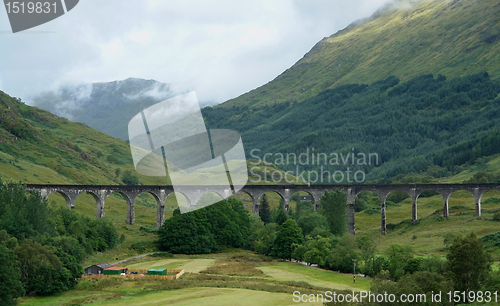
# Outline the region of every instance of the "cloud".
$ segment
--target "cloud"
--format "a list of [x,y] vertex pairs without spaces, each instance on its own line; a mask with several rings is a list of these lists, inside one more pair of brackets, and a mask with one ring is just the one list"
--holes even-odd
[[215,0],[211,1],[191,0],[108,1],[87,0],[81,2],[66,15],[31,30],[15,34],[7,33],[10,29],[5,11],[0,10],[0,38],[2,45],[0,52],[0,71],[3,82],[1,89],[12,95],[21,97],[29,103],[30,97],[45,90],[56,89],[63,84],[86,82],[106,82],[134,77],[155,80],[196,91],[200,102],[221,102],[233,98],[270,81],[300,59],[317,41],[338,31],[357,19],[369,16],[387,0],[354,0],[350,1],[330,0],[261,0],[247,1]]

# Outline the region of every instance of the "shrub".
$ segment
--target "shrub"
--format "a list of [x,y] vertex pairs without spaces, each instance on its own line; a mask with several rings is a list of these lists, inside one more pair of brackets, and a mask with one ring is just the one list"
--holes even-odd
[[166,258],[170,258],[174,257],[174,255],[168,252],[158,252],[156,253],[151,254],[148,256],[153,257]]

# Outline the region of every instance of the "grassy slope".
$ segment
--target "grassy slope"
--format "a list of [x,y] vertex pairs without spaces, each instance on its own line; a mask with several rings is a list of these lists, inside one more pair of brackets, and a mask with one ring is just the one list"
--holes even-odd
[[[65,119],[34,107],[28,106],[0,91],[0,171],[3,181],[19,181],[25,183],[74,184],[116,184],[115,169],[120,168],[122,172],[134,169],[131,159],[129,147],[127,143],[90,128],[83,124],[71,122]],[[139,176],[140,181],[146,184],[161,184],[167,178]],[[115,158],[115,162],[109,162],[111,158]]]
[[[104,185],[120,183],[125,171],[130,170],[138,177],[141,184],[150,185],[169,185],[171,180],[167,177],[155,177],[143,176],[136,173],[133,165],[129,146],[127,142],[114,138],[80,123],[75,123],[35,107],[28,106],[0,91],[0,178],[5,182],[11,181],[35,184],[100,184]],[[284,173],[270,165],[262,165],[255,167],[255,173],[259,174],[265,170]],[[266,181],[259,181],[260,184],[274,184],[270,178]],[[119,167],[122,175],[117,179],[115,171]],[[249,176],[249,182],[256,182],[257,176]],[[291,180],[297,181],[292,176]]]
[[[443,201],[440,195],[427,198],[420,198],[417,202],[419,223],[411,226],[411,200],[407,199],[401,202],[399,206],[388,206],[386,212],[386,223],[399,224],[393,230],[389,230],[386,236],[380,235],[380,214],[369,215],[363,212],[356,213],[356,234],[361,235],[370,235],[377,243],[379,253],[383,253],[389,245],[395,243],[411,245],[419,255],[446,255],[446,251],[443,243],[444,237],[447,233],[465,233],[473,232],[479,237],[499,231],[499,223],[492,220],[493,213],[500,212],[500,204],[482,204],[482,214],[479,218],[475,216],[475,202],[473,197],[468,191],[457,191],[450,196],[449,205],[450,216],[446,219],[440,217],[443,213]],[[500,197],[500,191],[490,190],[482,198],[483,202],[492,197]],[[496,261],[500,260],[500,249],[491,250],[493,256]]]
[[319,42],[298,62],[272,81],[241,96],[223,103],[218,107],[230,107],[234,105],[254,105],[290,101],[302,101],[317,94],[323,90],[342,84],[359,83],[371,83],[395,74],[403,81],[424,73],[442,74],[448,77],[462,76],[486,70],[494,78],[500,77],[500,4],[494,0],[427,1],[423,0],[412,7],[404,5],[379,12],[359,24],[354,24]]

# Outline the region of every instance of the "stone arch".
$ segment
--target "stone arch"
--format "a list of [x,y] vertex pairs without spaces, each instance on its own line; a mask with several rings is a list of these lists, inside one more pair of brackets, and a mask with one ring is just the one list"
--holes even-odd
[[[124,197],[126,202],[132,202],[137,197],[130,196],[130,195],[125,192],[119,191],[110,191],[110,192],[106,194],[103,200],[106,201],[107,198],[115,193],[120,195]],[[131,198],[133,197],[133,199]]]
[[222,201],[223,200],[225,199],[225,195],[220,193],[218,190],[208,190],[210,191],[206,191],[203,195],[211,193],[213,193],[220,197]]
[[[63,197],[63,198],[65,201],[67,207],[73,209],[74,209],[75,205],[74,207],[75,202],[73,201],[72,200],[68,194],[61,190],[49,190],[51,191],[46,191],[45,195],[47,198],[52,194],[58,194]],[[43,192],[41,192],[41,193],[43,197]]]
[[102,199],[98,193],[93,190],[79,190],[76,194],[75,199],[74,197],[73,207],[76,202],[78,198],[79,197],[83,194],[89,194],[94,198],[96,205],[96,217],[99,218],[104,218],[104,199]]
[[[170,191],[165,194],[165,198],[164,203],[165,206],[169,205],[171,207],[172,211],[178,208],[180,209],[180,206],[184,206],[189,207],[191,206],[192,200],[187,193],[180,191]],[[183,197],[179,197],[179,195],[181,196]]]
[[435,189],[431,187],[425,186],[428,188],[423,188],[418,190],[417,195],[417,200],[419,199],[424,192],[429,192],[431,191],[435,193],[440,195],[443,201],[443,217],[448,218],[449,216],[449,198],[451,194],[455,191],[455,189],[445,188],[441,189],[437,188]]
[[179,194],[183,195],[183,196],[186,200],[187,201],[187,205],[189,206],[193,205],[192,202],[192,200],[187,193],[180,191],[175,191],[174,194],[175,196],[175,193],[179,193]]
[[[482,191],[479,196],[479,200],[481,212],[482,215],[483,211],[486,213],[492,213],[491,210],[497,210],[500,206],[500,190],[497,188],[490,188]],[[491,195],[486,195],[489,194]],[[482,200],[485,199],[484,201]]]
[[142,191],[136,196],[138,197],[143,194],[150,194],[156,201],[158,206],[162,204],[161,202],[160,195],[155,192],[151,190],[144,190],[146,191]]
[[[255,210],[254,204],[255,206],[255,201],[254,196],[253,194],[243,189],[241,189],[233,195],[231,196],[234,198],[244,195],[248,196],[250,199],[250,212],[255,213],[254,208]],[[244,203],[244,207],[248,209],[248,205],[245,205],[246,200],[242,200],[241,197],[237,200],[239,200]]]
[[135,223],[135,200],[138,194],[130,194],[126,192],[115,190],[110,190],[109,192],[104,195],[103,204],[103,211],[106,199],[113,194],[117,194],[121,195],[125,199],[127,207],[127,215],[126,220],[127,224],[132,225]]
[[[288,215],[288,201],[285,201],[285,197],[283,192],[280,192],[280,191],[273,188],[260,193],[258,197],[256,197],[256,201],[258,204],[256,205],[260,205],[260,201],[263,195],[267,193],[273,192],[277,194],[283,201],[284,209],[285,207],[285,211]],[[279,206],[279,203],[278,204]],[[258,214],[258,211],[257,212]]]
[[204,192],[196,199],[196,203],[194,205],[198,208],[203,208],[219,202],[224,200],[225,198],[219,191],[215,190],[208,190]]
[[470,204],[462,203],[459,205],[454,201],[458,201],[460,200],[456,198],[458,197],[464,197],[458,194],[462,193],[466,198],[472,197],[472,202],[474,207],[475,215],[479,214],[480,216],[480,209],[478,209],[477,205],[478,203],[475,196],[474,192],[470,190],[467,188],[461,188],[459,187],[450,192],[448,196],[448,203],[449,207],[448,209],[452,208],[456,206],[464,206],[466,207],[471,206]]
[[157,228],[161,227],[161,225],[163,225],[165,219],[164,212],[164,198],[163,201],[160,195],[161,195],[161,190],[158,195],[158,193],[154,191],[150,190],[141,190],[143,191],[138,191],[136,197],[135,195],[134,204],[134,216],[135,214],[135,201],[143,194],[151,195],[156,202],[156,207],[157,213],[156,224]]
[[[390,197],[397,192],[406,194],[409,197],[403,198],[405,199],[400,198],[394,200],[400,200],[396,202],[392,201],[390,202],[395,202],[396,206],[400,206],[402,204],[398,204],[405,200],[409,198],[411,201],[412,212],[411,214],[412,224],[416,224],[417,218],[416,194],[415,190],[409,190],[405,188],[397,188],[396,186],[396,188],[389,191],[386,196],[385,206],[386,208],[386,220],[387,218],[387,211],[393,211],[398,209],[395,207],[393,208],[389,208],[388,203]],[[408,219],[406,217],[402,219],[404,220],[392,220],[392,217],[390,223],[401,222]]]
[[[310,191],[302,189],[295,189],[290,191],[290,197],[288,203],[289,207],[291,205],[290,202],[292,201],[292,197],[297,194],[300,198],[299,200],[300,202],[305,201],[309,201],[311,202],[313,211],[317,211],[317,206],[318,202],[316,200],[314,195],[312,191]],[[304,197],[308,197],[311,199],[309,200],[303,200],[302,198],[303,196],[299,194],[301,193],[305,193],[308,195]],[[297,206],[295,206],[296,211],[297,210]],[[296,205],[300,203],[294,202],[296,203]],[[292,209],[294,208],[290,207],[288,208]]]
[[358,225],[358,228],[362,230],[371,229],[374,222],[379,222],[381,215],[381,209],[382,205],[380,195],[373,190],[369,189],[355,189],[346,191],[348,202],[348,216],[349,220],[348,227],[350,229],[351,233],[355,233],[355,225],[354,221],[355,213],[355,206],[356,200],[360,201],[363,198],[367,197],[369,202],[373,198],[377,199],[375,204],[378,206],[372,207],[365,207],[362,214],[362,219],[368,222]]
[[[437,196],[437,195],[441,196],[442,202],[443,200],[442,204],[438,202],[436,205],[437,209],[433,210],[435,211],[438,209],[443,208],[443,217],[447,217],[448,215],[448,198],[449,196],[448,191],[442,191],[441,193],[436,190],[432,188],[422,188],[424,189],[420,189],[416,190],[415,197],[415,216],[418,204],[419,199],[424,198],[423,196],[425,192],[425,198],[430,197]],[[434,193],[433,195],[429,195],[429,193]],[[416,215],[414,219],[415,221],[416,219]]]

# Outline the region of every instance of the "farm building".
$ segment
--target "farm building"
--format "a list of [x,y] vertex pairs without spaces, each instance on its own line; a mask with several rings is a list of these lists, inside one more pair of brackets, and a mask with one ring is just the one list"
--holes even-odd
[[106,269],[105,269],[103,274],[106,275],[119,275],[123,273],[127,273],[128,268],[126,267],[110,267]]
[[102,275],[104,274],[103,271],[108,268],[112,267],[112,265],[104,262],[102,263],[101,263],[85,268],[85,275]]
[[162,268],[160,269],[151,269],[147,271],[147,275],[167,275],[167,270],[166,268]]

